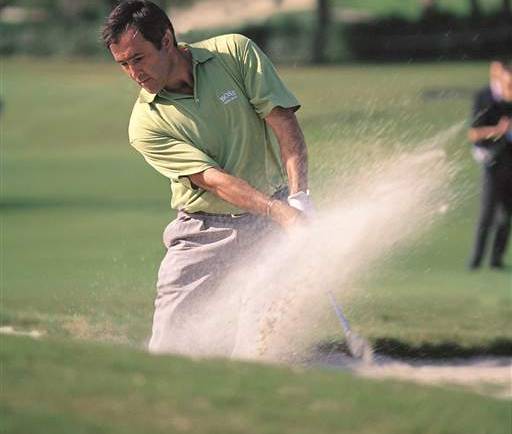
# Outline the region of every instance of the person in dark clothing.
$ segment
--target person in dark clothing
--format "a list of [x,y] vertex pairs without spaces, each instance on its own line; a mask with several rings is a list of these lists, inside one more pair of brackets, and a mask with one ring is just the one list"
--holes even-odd
[[488,237],[494,235],[490,260],[490,267],[498,269],[504,268],[503,260],[507,246],[510,231],[512,215],[512,74],[511,65],[506,65],[500,62],[492,62],[490,70],[490,85],[476,94],[471,128],[468,135],[469,140],[474,144],[473,153],[476,160],[481,163],[483,168],[481,206],[480,213],[472,255],[469,264],[469,269],[476,269],[481,266],[485,253]]

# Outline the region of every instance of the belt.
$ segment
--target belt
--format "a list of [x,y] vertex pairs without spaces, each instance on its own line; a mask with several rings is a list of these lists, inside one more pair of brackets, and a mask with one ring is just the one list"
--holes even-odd
[[219,218],[239,218],[247,216],[252,215],[251,213],[229,214],[221,214],[211,213],[200,211],[193,213],[188,213],[185,211],[180,211],[183,212],[188,215],[195,216],[201,216]]

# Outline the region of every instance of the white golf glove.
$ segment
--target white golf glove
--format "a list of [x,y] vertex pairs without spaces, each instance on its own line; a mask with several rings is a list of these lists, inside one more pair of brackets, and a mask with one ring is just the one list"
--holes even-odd
[[304,191],[300,191],[289,196],[287,200],[289,205],[290,206],[304,213],[307,218],[312,218],[315,216],[316,212],[315,208],[310,198],[309,194],[309,190],[305,192]]
[[471,150],[472,155],[474,160],[478,163],[481,164],[489,164],[492,160],[492,156],[491,152],[487,149],[479,146],[473,146]]

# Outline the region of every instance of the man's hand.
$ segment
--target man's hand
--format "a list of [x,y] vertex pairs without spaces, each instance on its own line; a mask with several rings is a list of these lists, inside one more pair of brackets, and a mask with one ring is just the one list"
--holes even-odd
[[503,116],[500,120],[496,127],[496,132],[497,138],[500,138],[505,135],[510,131],[512,125],[511,124],[511,119],[505,116]]
[[246,210],[251,213],[269,217],[282,227],[288,229],[298,223],[306,221],[302,212],[280,200],[274,199],[255,189],[242,179],[233,176],[218,168],[210,168],[202,172],[188,176],[193,184],[212,193],[239,208]]
[[509,117],[503,116],[497,124],[493,126],[489,126],[472,128],[469,130],[468,137],[469,140],[474,143],[484,140],[497,140],[507,134],[512,126],[511,124],[511,120]]
[[300,191],[289,196],[287,200],[289,205],[294,208],[300,211],[309,219],[314,218],[316,211],[312,201],[311,200],[309,195],[309,191],[303,192],[305,191]]

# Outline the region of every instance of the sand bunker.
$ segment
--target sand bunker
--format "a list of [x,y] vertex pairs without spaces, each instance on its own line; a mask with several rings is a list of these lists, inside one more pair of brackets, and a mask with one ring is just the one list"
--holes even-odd
[[345,369],[362,376],[377,379],[394,379],[410,381],[425,384],[432,384],[455,385],[464,387],[485,395],[508,399],[512,398],[512,357],[478,357],[466,359],[435,360],[400,360],[382,356],[377,356],[373,364],[366,364],[358,361],[342,353],[331,353],[317,356],[313,363],[318,365]]
[[3,326],[1,327],[0,328],[0,334],[7,335],[26,336],[37,339],[43,336],[44,336],[45,333],[41,331],[37,330],[23,330],[15,329],[14,327],[10,326]]
[[[397,150],[386,157],[364,162],[364,166],[332,182],[338,189],[329,196],[331,207],[321,210],[313,224],[292,234],[271,240],[249,265],[228,276],[214,298],[195,306],[190,313],[193,323],[184,325],[174,336],[182,344],[178,352],[193,356],[218,356],[286,363],[300,363],[309,358],[308,351],[315,346],[316,330],[322,330],[326,313],[332,310],[328,302],[327,289],[345,295],[361,275],[426,232],[458,199],[452,184],[458,165],[449,159],[443,147],[462,130],[459,125],[420,144],[413,150]],[[313,362],[346,368],[359,375],[374,378],[392,378],[432,384],[451,384],[469,387],[479,392],[502,397],[512,397],[511,372],[511,359],[476,359],[438,362],[401,361],[377,356],[373,364],[365,364],[340,354],[331,354]]]

